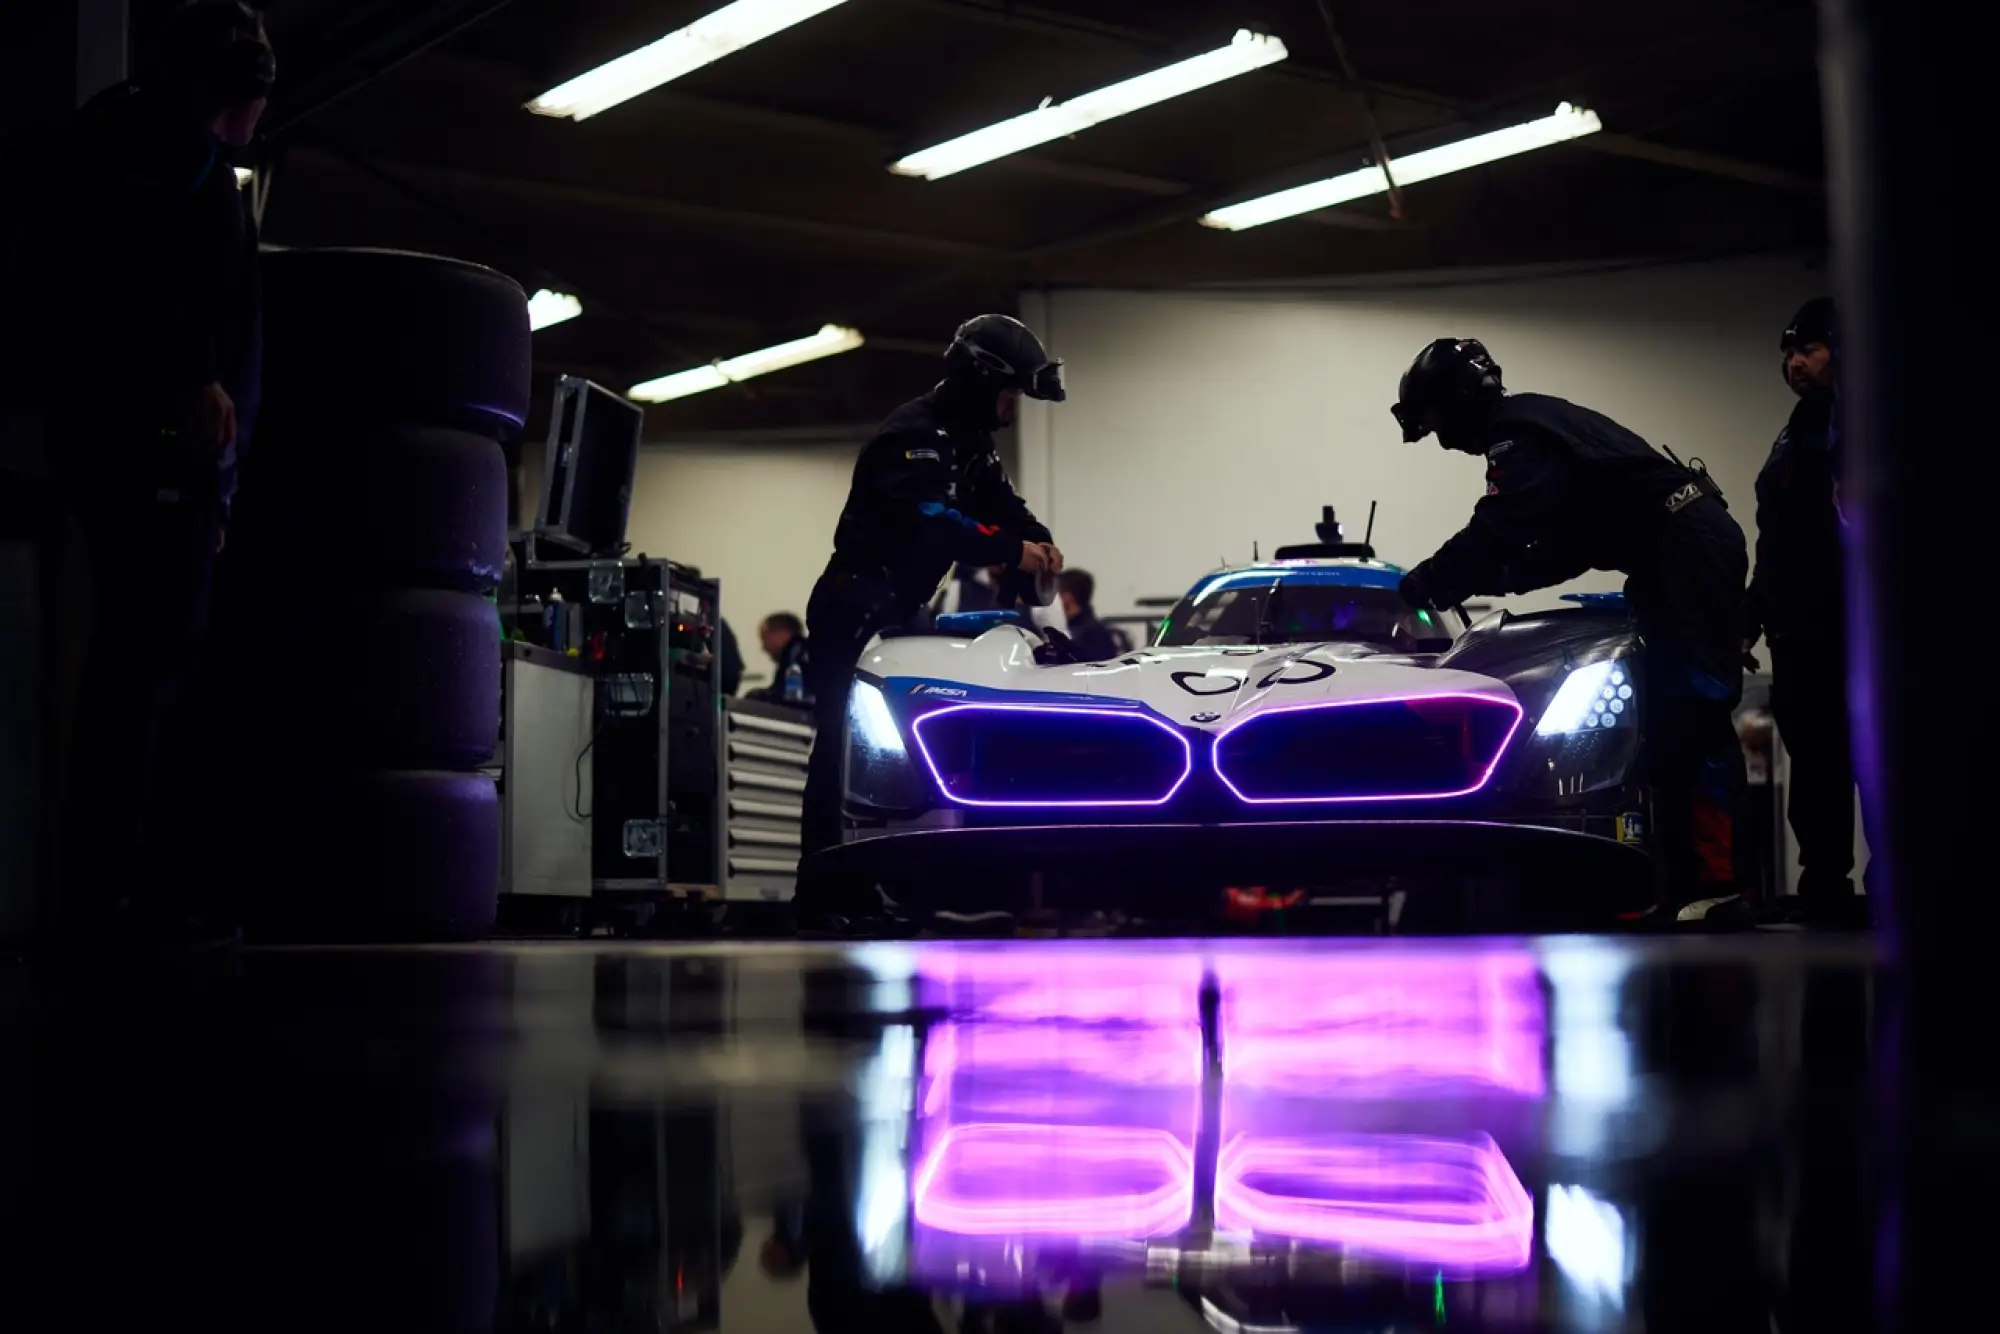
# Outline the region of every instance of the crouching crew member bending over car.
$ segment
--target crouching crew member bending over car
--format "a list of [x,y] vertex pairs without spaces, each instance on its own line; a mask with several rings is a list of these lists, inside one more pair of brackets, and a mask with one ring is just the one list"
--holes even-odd
[[1626,597],[1647,645],[1644,697],[1648,778],[1653,794],[1653,835],[1667,908],[1692,919],[1736,900],[1732,818],[1744,783],[1742,756],[1731,718],[1741,693],[1740,609],[1748,570],[1746,539],[1705,471],[1685,466],[1605,416],[1558,398],[1504,392],[1500,368],[1476,339],[1443,339],[1425,347],[1403,378],[1393,412],[1408,443],[1434,433],[1444,448],[1486,457],[1487,489],[1468,524],[1404,579],[1402,594],[1416,606],[1449,607],[1471,596],[1526,593],[1602,568],[1627,574]]
[[1014,421],[1021,395],[1059,403],[1064,398],[1061,371],[1029,328],[1004,315],[982,315],[961,325],[945,354],[945,378],[928,393],[893,412],[863,449],[834,535],[834,551],[810,598],[807,615],[816,731],[803,803],[802,857],[794,907],[801,923],[877,916],[883,908],[875,887],[841,883],[823,868],[817,855],[841,842],[843,732],[851,680],[865,645],[877,632],[908,624],[956,562],[980,567],[1001,566],[1029,577],[1061,571],[1061,558],[1049,533],[1015,492],[997,456],[993,431]]

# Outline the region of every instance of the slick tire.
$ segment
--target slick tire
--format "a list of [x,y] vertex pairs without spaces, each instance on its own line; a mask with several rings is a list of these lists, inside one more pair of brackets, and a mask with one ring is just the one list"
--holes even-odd
[[526,295],[515,281],[493,270],[462,261],[392,250],[328,248],[269,251],[263,258],[265,420],[273,430],[315,414],[379,417],[472,430],[493,439],[511,439],[525,423],[529,399],[531,347]]
[[500,865],[500,808],[494,780],[482,773],[277,766],[260,771],[240,795],[237,805],[248,817],[232,878],[251,937],[271,940],[397,942],[477,939],[492,932],[497,912]]
[[[483,591],[499,583],[506,555],[509,475],[502,447],[482,434],[449,428],[330,418],[295,423],[277,437],[264,440],[246,462],[229,540],[258,564],[338,577],[356,586],[398,586]],[[330,493],[353,504],[329,504]]]
[[498,618],[493,604],[480,595],[430,590],[359,591],[335,589],[267,590],[245,599],[229,620],[222,653],[227,731],[238,751],[265,759],[403,768],[472,768],[492,758],[498,742],[501,677]]

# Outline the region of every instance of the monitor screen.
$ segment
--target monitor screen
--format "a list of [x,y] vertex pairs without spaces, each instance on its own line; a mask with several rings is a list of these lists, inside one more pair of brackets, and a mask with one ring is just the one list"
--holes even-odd
[[541,505],[537,523],[537,534],[586,556],[618,556],[624,544],[631,490],[644,416],[642,408],[592,382],[570,375],[558,380],[552,412]]

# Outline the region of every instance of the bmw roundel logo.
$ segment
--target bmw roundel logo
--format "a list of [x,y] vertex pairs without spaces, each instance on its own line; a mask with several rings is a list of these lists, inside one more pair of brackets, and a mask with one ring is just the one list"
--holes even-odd
[[1189,721],[1200,724],[1212,723],[1219,720],[1222,715],[1214,712],[1202,712],[1191,716]]

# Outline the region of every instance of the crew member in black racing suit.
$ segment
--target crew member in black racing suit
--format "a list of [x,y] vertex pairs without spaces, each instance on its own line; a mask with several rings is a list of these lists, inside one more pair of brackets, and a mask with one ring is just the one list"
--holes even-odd
[[1756,569],[1749,588],[1742,646],[1747,657],[1760,635],[1769,642],[1773,676],[1772,702],[1781,736],[1792,758],[1788,816],[1799,843],[1799,894],[1808,922],[1827,925],[1865,925],[1865,913],[1853,886],[1855,778],[1849,726],[1842,526],[1838,505],[1840,462],[1835,444],[1835,307],[1830,299],[1818,298],[1803,305],[1781,337],[1782,371],[1799,400],[1757,479]]
[[1028,577],[1062,568],[1049,531],[1017,495],[997,456],[993,431],[1013,422],[1021,395],[1058,403],[1065,397],[1060,367],[1026,325],[1003,315],[981,315],[960,326],[946,352],[944,379],[928,393],[893,412],[863,449],[835,533],[833,555],[810,596],[807,614],[816,730],[803,805],[802,860],[793,909],[800,922],[879,916],[883,906],[875,887],[846,884],[827,872],[814,855],[841,843],[844,725],[851,680],[866,642],[881,630],[908,625],[956,562],[983,567],[1002,566]]
[[255,228],[229,156],[252,140],[275,79],[275,61],[258,13],[247,5],[205,0],[171,14],[140,80],[101,93],[81,110],[64,143],[24,251],[36,261],[22,308],[41,311],[40,355],[26,377],[44,415],[51,468],[81,529],[94,592],[94,627],[82,676],[67,809],[68,924],[92,935],[156,937],[206,929],[165,910],[158,893],[156,815],[161,735],[205,638],[213,572],[240,455],[246,447],[259,397],[261,331]]
[[1741,693],[1740,611],[1748,565],[1745,538],[1705,471],[1685,466],[1602,414],[1550,396],[1505,392],[1499,367],[1475,339],[1442,339],[1423,349],[1403,379],[1394,413],[1409,443],[1435,432],[1442,447],[1487,458],[1487,491],[1467,526],[1408,574],[1401,591],[1415,606],[1448,607],[1470,596],[1523,593],[1575,578],[1591,568],[1625,572],[1627,600],[1647,645],[1641,692],[1654,829],[1665,906],[1684,918],[1701,918],[1717,906],[1738,914],[1732,820],[1744,782],[1743,762],[1731,715]]

